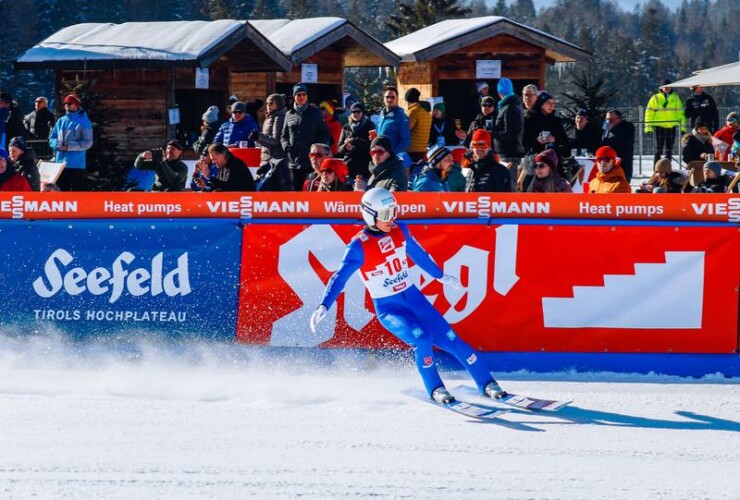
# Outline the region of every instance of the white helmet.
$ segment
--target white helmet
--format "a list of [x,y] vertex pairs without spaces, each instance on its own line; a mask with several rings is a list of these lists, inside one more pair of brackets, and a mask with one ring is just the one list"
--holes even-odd
[[365,221],[370,228],[376,228],[377,221],[384,222],[388,222],[392,221],[398,216],[399,208],[398,204],[393,194],[388,189],[377,187],[366,191],[361,200],[361,209],[362,215]]

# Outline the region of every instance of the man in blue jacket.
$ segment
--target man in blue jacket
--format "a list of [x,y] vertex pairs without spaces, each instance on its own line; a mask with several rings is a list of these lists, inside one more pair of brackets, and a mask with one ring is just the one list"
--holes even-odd
[[67,164],[57,182],[58,187],[63,191],[83,191],[86,187],[86,151],[93,145],[93,134],[92,125],[84,109],[82,109],[80,97],[75,94],[68,94],[63,101],[66,114],[57,121],[49,136],[49,145],[55,152],[55,162]]
[[235,102],[231,107],[231,118],[222,124],[213,140],[213,144],[222,144],[228,147],[238,147],[240,142],[244,141],[248,141],[248,147],[255,147],[254,140],[247,139],[253,131],[258,131],[258,126],[254,119],[246,113],[246,105],[242,102]]
[[411,162],[407,152],[411,141],[409,120],[403,109],[398,106],[398,90],[394,87],[389,87],[385,89],[384,97],[385,107],[380,111],[377,126],[377,136],[387,136],[390,140],[393,151],[403,160],[405,166],[409,166]]

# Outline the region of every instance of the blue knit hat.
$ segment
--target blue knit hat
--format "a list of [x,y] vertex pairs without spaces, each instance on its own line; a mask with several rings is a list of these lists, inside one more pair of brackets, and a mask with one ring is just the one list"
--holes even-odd
[[512,81],[508,78],[501,78],[497,85],[497,91],[500,95],[505,96],[513,94],[514,92]]
[[293,86],[293,96],[294,96],[299,92],[304,92],[308,94],[308,90],[306,85],[303,83],[299,83]]

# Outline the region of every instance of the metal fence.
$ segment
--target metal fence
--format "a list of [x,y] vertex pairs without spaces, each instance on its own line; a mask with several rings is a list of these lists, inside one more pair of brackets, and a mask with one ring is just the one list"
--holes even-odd
[[[645,133],[644,126],[645,107],[640,106],[638,107],[629,107],[619,108],[622,114],[622,118],[633,123],[636,129],[635,142],[635,156],[634,171],[636,176],[648,176],[652,174],[654,165],[653,160],[656,147],[655,142],[655,138]],[[681,152],[682,148],[681,141],[682,133],[678,130],[673,149],[673,158],[674,168],[678,168],[682,165],[681,160]],[[725,106],[723,107],[718,107],[719,114],[720,126],[724,126],[726,115],[733,111],[740,113],[740,106],[729,107]]]

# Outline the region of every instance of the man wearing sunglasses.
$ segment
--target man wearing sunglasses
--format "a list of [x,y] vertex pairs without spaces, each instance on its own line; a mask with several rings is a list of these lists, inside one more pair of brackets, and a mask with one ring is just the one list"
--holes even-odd
[[293,180],[293,189],[301,192],[307,175],[313,170],[309,158],[309,152],[311,144],[318,143],[332,145],[331,135],[320,110],[308,102],[308,87],[302,83],[298,83],[293,88],[294,103],[292,108],[287,111],[281,135],[281,142],[287,158],[289,167]]
[[471,174],[467,174],[466,192],[512,192],[512,186],[511,173],[505,166],[497,162],[493,154],[491,143],[491,135],[487,130],[479,129],[472,134],[471,149],[473,160],[468,166]]
[[[409,148],[411,139],[410,132],[410,125],[408,117],[404,111],[398,104],[398,90],[394,87],[387,87],[383,95],[385,106],[381,109],[377,123],[378,136],[386,136],[390,141],[395,154],[408,157],[407,152]],[[410,164],[410,157],[407,162]]]
[[372,158],[372,165],[370,169],[371,176],[366,184],[360,179],[355,179],[354,191],[364,191],[371,188],[377,187],[381,187],[391,191],[406,191],[408,188],[408,171],[401,160],[395,154],[390,140],[387,136],[379,135],[371,143],[370,150],[370,154]]
[[596,177],[589,182],[589,193],[631,193],[631,188],[623,170],[619,164],[616,151],[612,148],[608,146],[602,146],[596,152],[596,164],[598,171]]
[[309,161],[313,171],[307,175],[302,188],[303,191],[315,191],[318,184],[321,180],[320,173],[320,168],[325,159],[331,158],[331,150],[329,146],[325,144],[316,143],[311,145],[309,156]]
[[222,124],[213,140],[213,144],[223,144],[229,147],[238,147],[240,142],[244,141],[248,141],[248,147],[254,147],[254,141],[248,139],[252,133],[259,131],[258,125],[252,117],[246,113],[246,104],[242,102],[235,102],[231,107],[231,118]]
[[[386,189],[376,188],[368,191],[362,197],[360,208],[366,227],[355,236],[349,244],[338,269],[330,279],[320,302],[310,319],[310,329],[315,333],[320,322],[328,316],[328,310],[337,299],[351,276],[358,271],[372,299],[378,320],[384,328],[412,347],[417,367],[430,398],[441,404],[453,403],[455,399],[447,390],[436,368],[434,346],[449,352],[464,366],[476,383],[481,393],[495,399],[506,395],[491,374],[491,370],[474,349],[455,334],[451,326],[414,284],[409,269],[408,256],[422,269],[445,286],[460,290],[460,282],[456,277],[444,274],[403,223],[396,223],[399,207],[394,195]],[[324,325],[330,329],[334,325]]]

